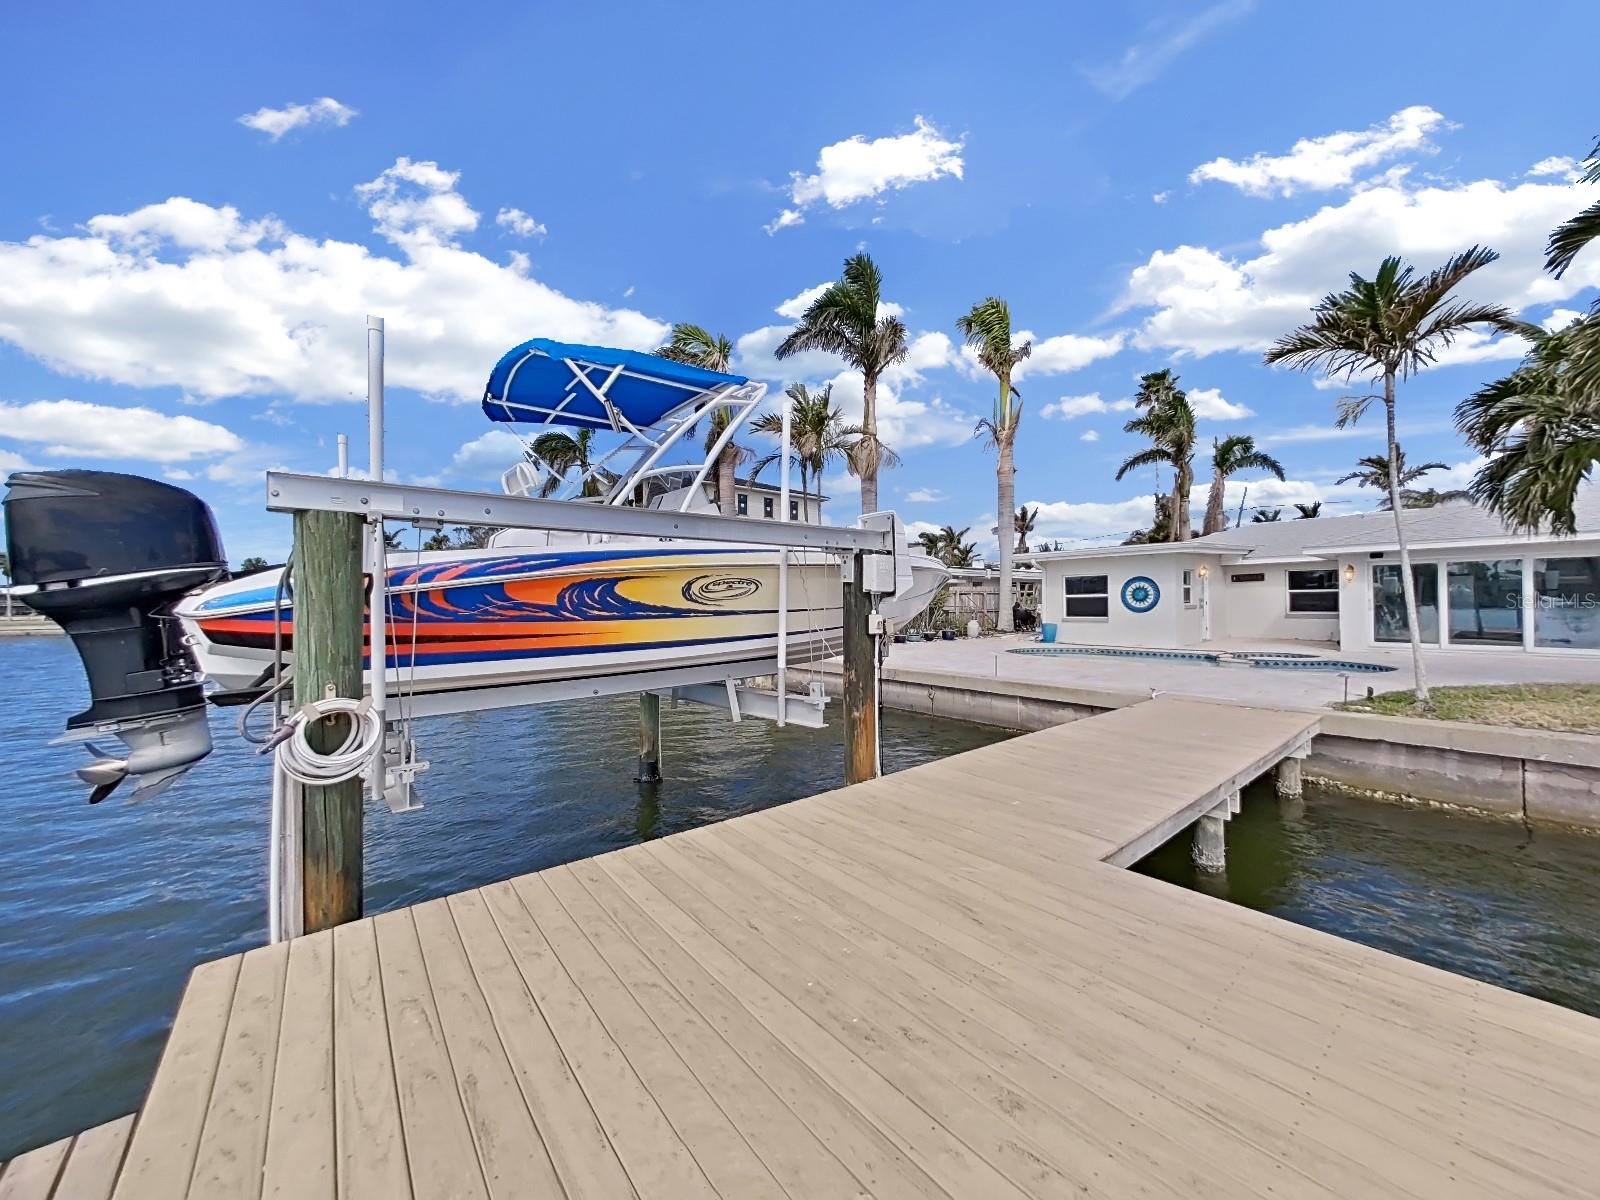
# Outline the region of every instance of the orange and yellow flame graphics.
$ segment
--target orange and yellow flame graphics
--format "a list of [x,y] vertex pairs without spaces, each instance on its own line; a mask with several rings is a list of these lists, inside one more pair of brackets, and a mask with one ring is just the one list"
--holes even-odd
[[[429,564],[390,570],[388,577],[388,666],[399,667],[695,646],[777,635],[777,567],[769,550],[739,547],[697,552],[678,549],[556,551]],[[198,625],[214,644],[267,648],[272,645],[274,615],[270,602],[264,611],[199,613]],[[837,626],[837,593],[814,613],[817,621]],[[259,594],[244,593],[225,598],[228,608],[258,608]],[[292,648],[293,610],[285,607],[281,623],[286,648]],[[807,614],[802,591],[799,602],[791,595],[791,613]]]

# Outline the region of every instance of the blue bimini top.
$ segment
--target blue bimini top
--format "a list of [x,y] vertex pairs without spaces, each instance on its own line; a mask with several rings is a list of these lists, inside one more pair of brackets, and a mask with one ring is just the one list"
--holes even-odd
[[746,384],[746,377],[716,372],[644,352],[564,343],[536,337],[510,350],[498,361],[490,375],[481,407],[491,421],[622,429],[618,415],[640,430],[651,427],[682,405],[709,391]]

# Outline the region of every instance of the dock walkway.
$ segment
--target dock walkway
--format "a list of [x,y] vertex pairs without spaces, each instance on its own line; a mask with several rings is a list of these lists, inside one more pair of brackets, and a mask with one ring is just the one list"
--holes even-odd
[[1426,1197],[1592,1196],[1600,1170],[1600,1022],[1110,866],[1201,814],[1305,740],[1317,716],[1163,697],[802,801],[202,965],[194,972],[114,1189],[119,1200],[192,1197],[977,1197]]

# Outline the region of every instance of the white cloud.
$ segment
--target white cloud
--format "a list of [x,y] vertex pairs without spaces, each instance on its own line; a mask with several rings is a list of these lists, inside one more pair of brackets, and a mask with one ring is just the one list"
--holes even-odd
[[246,394],[282,394],[297,401],[354,398],[365,393],[365,312],[388,318],[387,370],[390,384],[460,401],[476,401],[493,361],[533,330],[562,340],[645,349],[662,343],[669,327],[638,312],[574,299],[529,276],[524,265],[499,263],[450,243],[449,230],[468,227],[477,217],[454,191],[455,174],[403,158],[365,189],[379,227],[401,251],[395,258],[356,243],[303,236],[268,218],[250,222],[229,206],[214,207],[179,197],[126,214],[92,217],[79,234],[0,243],[0,338],[64,373],[141,387],[174,386],[200,399]]
[[1197,419],[1236,420],[1255,415],[1253,410],[1244,404],[1231,402],[1225,399],[1218,388],[1199,388],[1188,390],[1187,395]]
[[1351,186],[1360,172],[1404,153],[1432,152],[1428,134],[1448,124],[1440,113],[1427,106],[1411,106],[1396,113],[1385,121],[1360,132],[1345,131],[1297,141],[1287,155],[1272,156],[1259,152],[1243,162],[1220,157],[1193,169],[1188,178],[1195,185],[1210,180],[1231,184],[1249,195],[1265,197],[1275,195],[1290,196],[1300,191],[1316,191]]
[[480,216],[455,189],[460,173],[444,170],[434,161],[415,161],[403,156],[375,179],[357,186],[356,193],[367,204],[378,234],[403,247],[430,245],[453,246],[457,235],[475,230]]
[[1043,539],[1073,539],[1124,536],[1136,528],[1148,526],[1153,519],[1153,499],[1149,494],[1125,500],[1110,502],[1081,502],[1028,500],[1027,507],[1037,509],[1035,538]]
[[1153,26],[1146,38],[1129,46],[1115,62],[1079,66],[1079,71],[1097,90],[1114,100],[1120,100],[1156,78],[1177,58],[1222,26],[1249,13],[1254,8],[1254,0],[1220,0],[1174,26],[1170,24]]
[[[1308,424],[1257,435],[1257,442],[1267,445],[1342,440],[1357,440],[1364,439],[1383,442],[1384,430],[1380,412],[1358,423],[1339,428],[1330,420],[1326,425]],[[1448,431],[1452,427],[1446,422],[1412,422],[1402,421],[1397,429],[1401,441],[1411,437]]]
[[1098,431],[1094,429],[1086,429],[1080,436],[1079,440],[1088,443],[1098,442],[1100,439],[1100,435]]
[[919,182],[926,182],[947,176],[962,178],[964,169],[962,154],[964,138],[950,139],[919,114],[912,133],[868,139],[859,134],[820,149],[816,173],[808,175],[796,171],[791,175],[790,196],[792,205],[765,227],[769,234],[803,222],[805,211],[820,201],[837,210]]
[[[1014,380],[1019,381],[1029,376],[1067,373],[1078,370],[1100,359],[1112,356],[1122,349],[1126,341],[1126,335],[1119,332],[1103,337],[1064,334],[1035,341],[1030,357],[1022,361],[1013,373]],[[1016,341],[1032,340],[1035,335],[1030,331],[1021,331],[1016,336]]]
[[903,523],[904,535],[908,542],[917,542],[922,533],[938,533],[942,526],[929,521],[912,521]]
[[0,448],[0,474],[7,474],[11,472],[32,470],[37,469],[20,454]]
[[524,443],[517,435],[506,429],[494,428],[459,446],[446,469],[445,474],[465,476],[492,476],[496,478],[507,469],[524,458]]
[[1411,188],[1403,184],[1370,188],[1306,218],[1265,231],[1257,255],[1240,260],[1207,248],[1185,245],[1157,252],[1132,272],[1119,307],[1153,309],[1132,341],[1143,349],[1164,348],[1198,356],[1225,350],[1258,351],[1308,319],[1313,303],[1344,284],[1351,268],[1370,274],[1395,247],[1404,247],[1408,260],[1427,270],[1476,242],[1498,249],[1502,260],[1476,273],[1458,293],[1464,297],[1502,302],[1515,310],[1562,301],[1600,282],[1600,255],[1582,256],[1560,281],[1543,271],[1544,245],[1549,229],[1594,201],[1595,187],[1566,183],[1523,183],[1513,186],[1487,180],[1458,185]]
[[266,134],[275,142],[294,129],[311,125],[330,125],[342,127],[359,114],[356,110],[328,97],[323,97],[308,103],[289,104],[279,109],[263,107],[254,112],[237,118],[239,123]]
[[1575,180],[1581,173],[1578,162],[1570,156],[1553,156],[1542,159],[1527,170],[1526,175],[1532,177],[1556,176],[1569,180]]
[[[902,389],[915,381],[902,378],[899,382],[887,375],[879,380],[877,392],[877,422],[880,439],[900,453],[931,445],[959,445],[972,440],[976,418],[937,396],[922,398],[905,395]],[[843,412],[846,423],[860,422],[862,415],[862,378],[858,372],[844,371],[832,377],[833,399]]]
[[1566,308],[1555,308],[1541,323],[1542,327],[1550,332],[1557,332],[1573,322],[1581,318],[1584,314],[1577,310]]
[[798,321],[810,306],[814,302],[832,286],[832,281],[825,281],[814,286],[805,289],[795,296],[788,299],[777,306],[774,311],[779,315],[793,321]]
[[140,459],[165,463],[179,462],[237,452],[245,447],[241,439],[222,426],[185,415],[172,416],[144,407],[126,408],[67,399],[13,404],[0,402],[0,437],[42,446],[42,454],[57,458]]
[[1097,391],[1085,395],[1063,396],[1057,401],[1046,404],[1040,411],[1040,415],[1047,418],[1073,419],[1080,416],[1113,412],[1132,411],[1136,407],[1132,399],[1121,399],[1109,402],[1102,399]]
[[793,329],[794,325],[770,325],[753,330],[738,337],[735,341],[734,367],[742,374],[764,380],[811,379],[837,372],[843,363],[837,356],[821,351],[805,351],[780,361],[776,356],[777,348]]
[[1153,194],[1151,198],[1153,203],[1160,205],[1166,203],[1170,196],[1170,191],[1161,191]]
[[518,237],[544,237],[548,231],[546,226],[518,208],[501,208],[496,215],[496,224]]
[[937,488],[917,488],[905,494],[905,501],[916,503],[934,503],[948,500],[947,494]]

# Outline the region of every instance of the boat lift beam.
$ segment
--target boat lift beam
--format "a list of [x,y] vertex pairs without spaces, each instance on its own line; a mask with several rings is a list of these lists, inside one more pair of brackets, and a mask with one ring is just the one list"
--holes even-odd
[[277,512],[319,511],[353,513],[372,521],[405,521],[430,524],[477,525],[619,536],[752,544],[840,553],[897,554],[893,532],[886,528],[860,528],[584,503],[274,471],[267,472],[267,510]]

